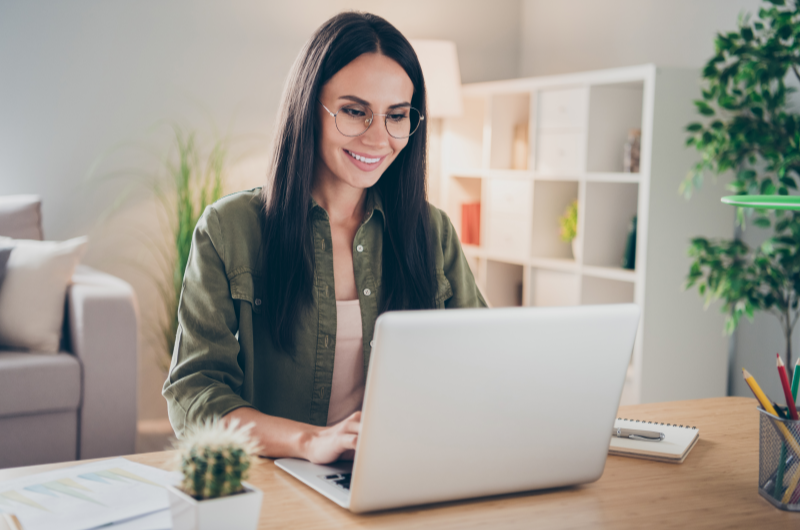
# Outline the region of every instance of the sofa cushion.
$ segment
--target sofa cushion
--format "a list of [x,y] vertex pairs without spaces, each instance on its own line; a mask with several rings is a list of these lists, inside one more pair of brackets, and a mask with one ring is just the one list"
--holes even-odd
[[43,240],[43,235],[41,224],[41,198],[36,195],[14,195],[10,196],[0,196],[0,235],[17,239],[26,239]]
[[0,345],[20,350],[24,349],[44,353],[49,352],[58,353],[64,319],[64,309],[68,286],[71,282],[73,273],[87,246],[87,237],[81,237],[59,242],[11,239],[0,237],[0,242],[15,245],[7,263],[6,276],[0,294]]
[[0,351],[0,417],[5,416],[77,409],[80,403],[81,391],[81,368],[77,359],[69,353],[49,354],[40,354],[28,352]]

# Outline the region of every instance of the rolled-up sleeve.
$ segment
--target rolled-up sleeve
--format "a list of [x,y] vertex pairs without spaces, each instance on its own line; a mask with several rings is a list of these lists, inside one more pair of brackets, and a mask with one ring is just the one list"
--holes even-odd
[[188,262],[186,267],[178,309],[178,329],[169,373],[162,392],[167,401],[170,422],[177,436],[181,437],[188,426],[215,416],[221,416],[237,408],[251,405],[240,396],[244,378],[243,372],[237,360],[240,348],[236,335],[238,328],[237,302],[232,298],[224,262],[224,247],[216,211],[210,205],[201,217],[194,231]]

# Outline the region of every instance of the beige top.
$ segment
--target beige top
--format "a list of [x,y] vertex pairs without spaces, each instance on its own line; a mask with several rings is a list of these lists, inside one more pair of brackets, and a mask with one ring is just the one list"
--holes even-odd
[[334,363],[331,392],[328,410],[327,425],[332,425],[344,419],[355,411],[361,410],[364,395],[365,381],[362,339],[362,323],[359,299],[347,301],[336,301],[337,317]]

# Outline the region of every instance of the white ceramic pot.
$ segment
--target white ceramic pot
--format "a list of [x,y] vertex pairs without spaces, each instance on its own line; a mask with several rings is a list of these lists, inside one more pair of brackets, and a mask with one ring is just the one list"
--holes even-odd
[[582,245],[579,236],[574,237],[571,242],[573,257],[576,262],[581,262],[581,255]]
[[263,492],[257,488],[247,483],[243,483],[246,492],[229,496],[199,501],[173,486],[167,486],[171,511],[173,530],[257,530],[263,496]]

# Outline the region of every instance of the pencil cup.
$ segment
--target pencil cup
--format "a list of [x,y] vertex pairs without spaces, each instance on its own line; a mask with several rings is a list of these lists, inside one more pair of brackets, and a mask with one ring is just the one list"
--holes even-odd
[[776,507],[783,510],[800,512],[800,420],[785,420],[777,417],[759,408],[760,416],[759,461],[759,494],[765,498]]

